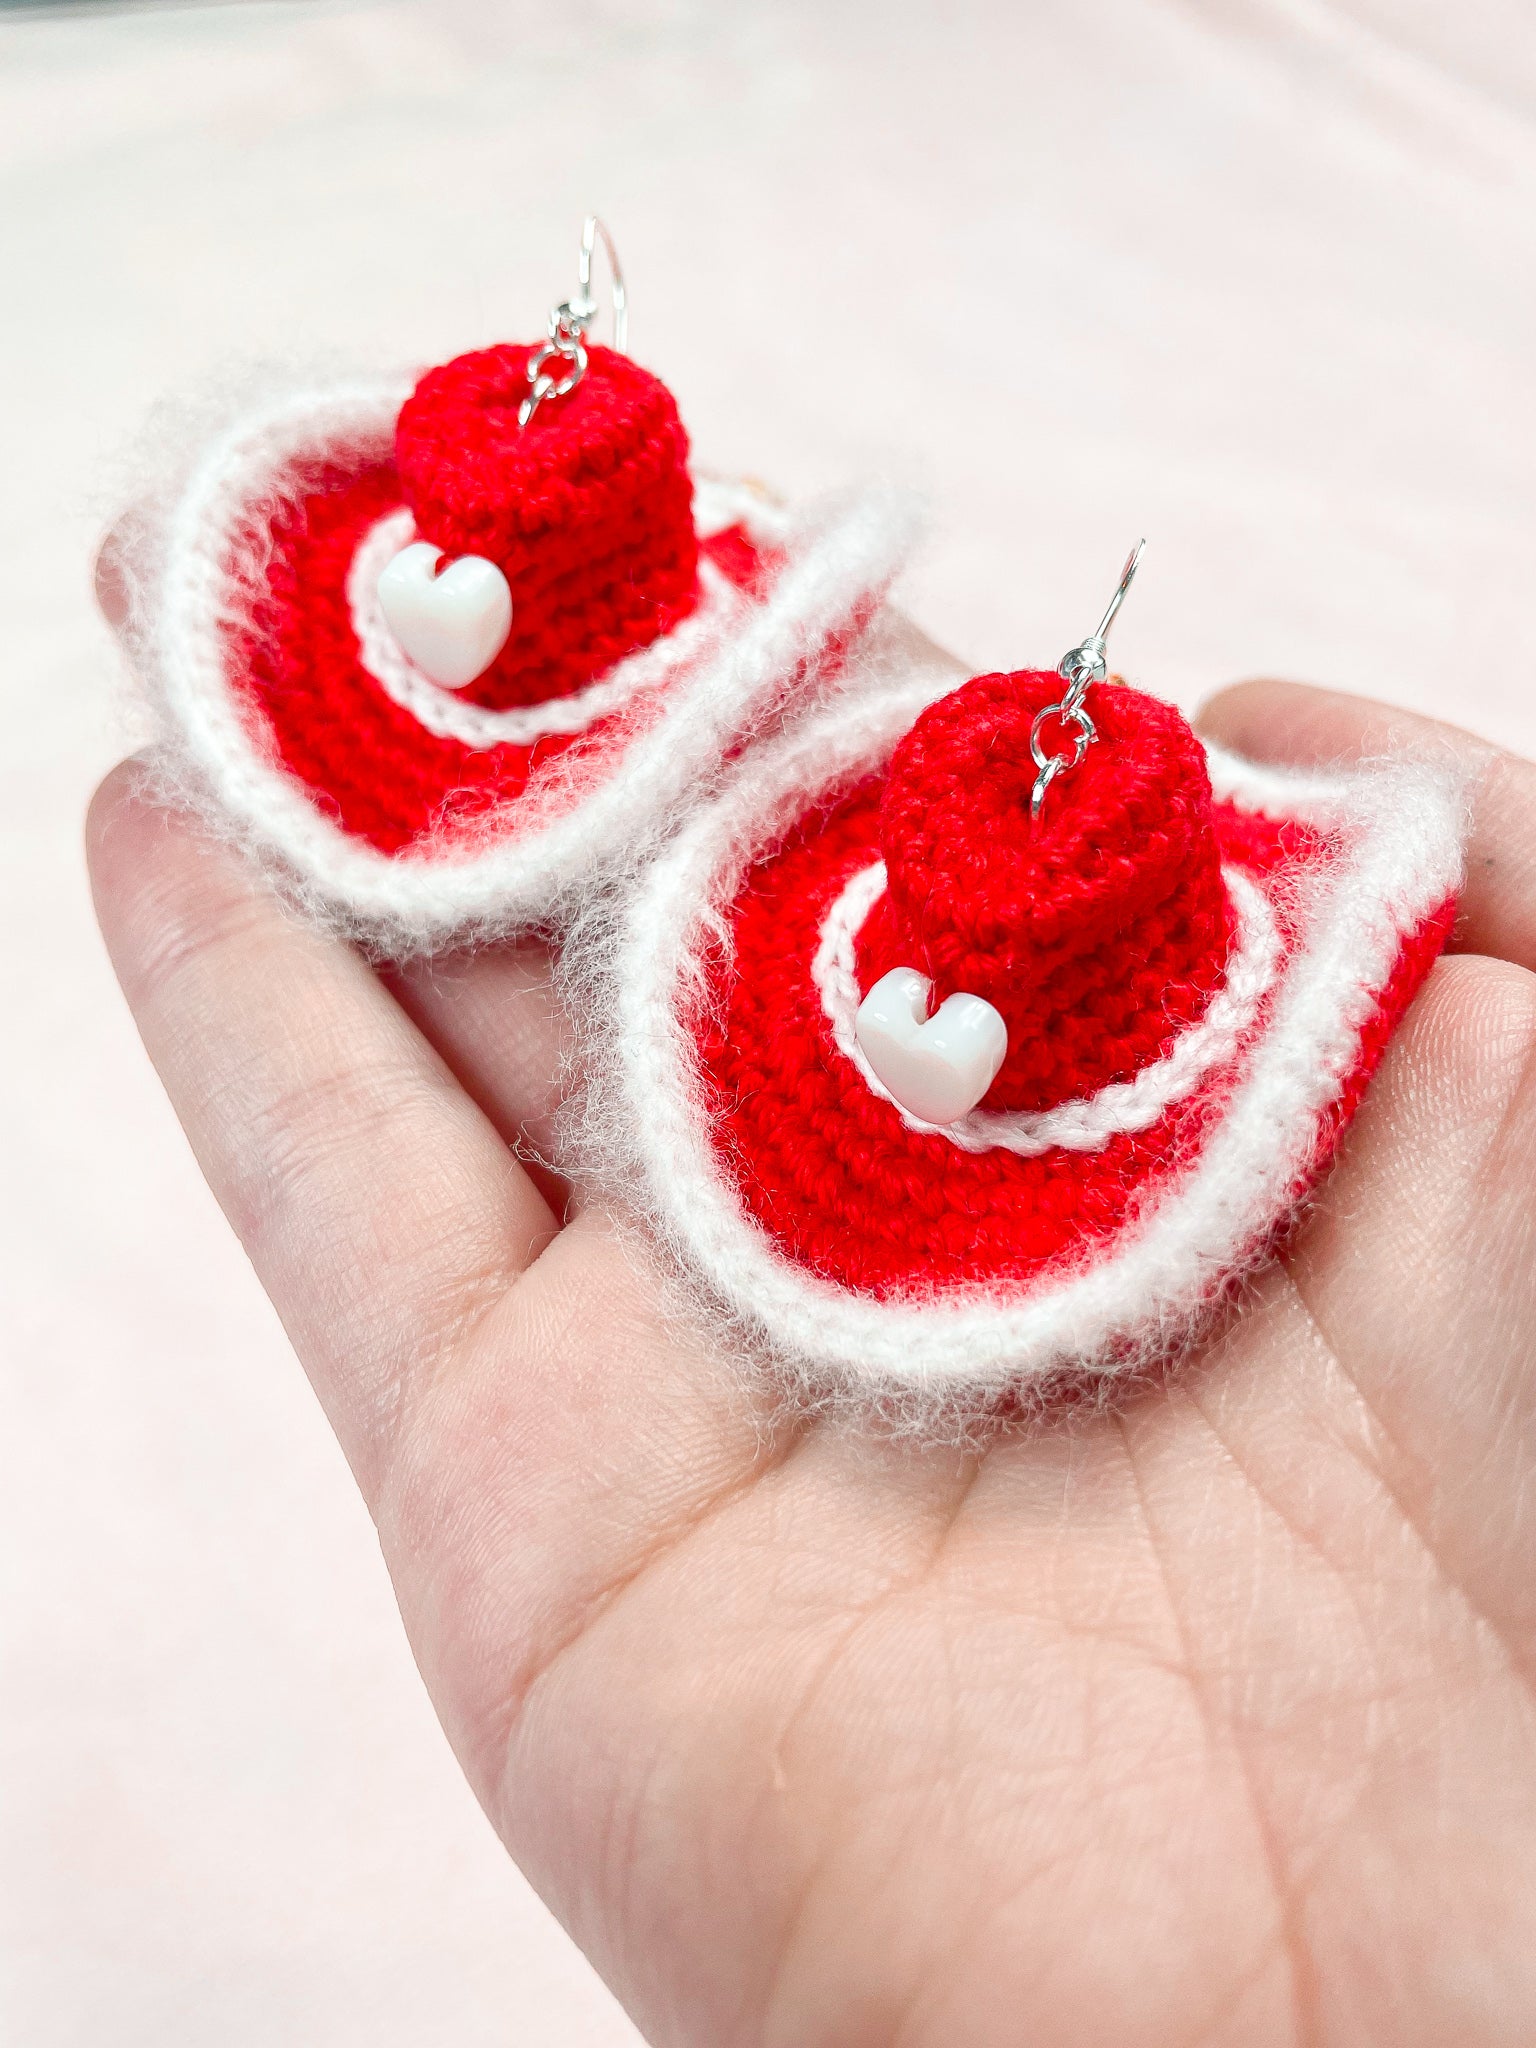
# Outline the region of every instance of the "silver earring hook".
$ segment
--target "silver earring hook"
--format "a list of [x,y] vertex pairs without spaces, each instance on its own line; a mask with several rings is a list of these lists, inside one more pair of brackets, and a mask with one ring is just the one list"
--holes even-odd
[[620,353],[626,352],[628,307],[626,286],[613,238],[601,219],[595,215],[587,215],[583,224],[578,272],[580,297],[573,305],[573,312],[578,307],[588,326],[595,320],[597,309],[591,290],[593,259],[597,241],[600,237],[607,258],[611,278],[610,297],[613,324],[613,348]]
[[1120,580],[1091,641],[1102,650],[1107,634],[1124,602],[1136,574],[1146,541],[1144,537],[1139,540],[1127,559],[1122,571]]
[[[628,308],[627,289],[612,236],[597,215],[587,215],[583,223],[578,264],[578,285],[576,295],[553,308],[548,320],[548,338],[529,359],[525,371],[529,388],[517,414],[520,428],[525,428],[544,400],[566,396],[577,387],[588,370],[588,336],[600,310],[592,293],[593,257],[600,237],[609,265],[614,348],[621,353],[626,349]],[[558,360],[565,368],[551,376],[549,365]]]
[[[1063,655],[1057,671],[1068,686],[1060,700],[1044,708],[1034,719],[1030,734],[1030,752],[1038,771],[1030,797],[1031,820],[1039,820],[1047,791],[1059,775],[1080,765],[1090,745],[1097,739],[1097,731],[1083,704],[1089,685],[1107,680],[1106,639],[1134,580],[1146,542],[1143,537],[1128,556],[1116,588],[1095,631]],[[1041,740],[1044,729],[1052,719],[1073,728],[1073,738],[1067,751],[1048,753]]]

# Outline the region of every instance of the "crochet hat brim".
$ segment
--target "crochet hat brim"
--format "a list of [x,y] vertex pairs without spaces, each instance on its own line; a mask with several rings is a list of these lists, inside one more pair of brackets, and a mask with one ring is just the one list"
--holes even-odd
[[555,919],[607,862],[619,860],[762,719],[816,681],[829,656],[867,622],[908,545],[911,509],[897,497],[875,493],[791,516],[747,484],[700,481],[694,506],[701,551],[698,607],[679,624],[575,693],[493,711],[439,687],[409,661],[384,624],[376,592],[378,570],[415,535],[393,462],[393,428],[409,385],[337,388],[285,401],[227,430],[206,450],[169,511],[140,641],[164,717],[167,757],[194,798],[313,905],[390,951],[412,951]]
[[[738,764],[729,786],[685,828],[638,887],[617,940],[602,1004],[611,1021],[607,1079],[594,1098],[593,1127],[659,1242],[750,1343],[811,1380],[888,1396],[983,1397],[1056,1375],[1121,1371],[1175,1348],[1239,1273],[1262,1257],[1328,1159],[1389,1038],[1449,931],[1460,874],[1460,792],[1432,766],[1401,763],[1346,776],[1290,777],[1211,749],[1209,764],[1235,936],[1224,983],[1204,1015],[1134,1080],[1030,1116],[975,1113],[947,1131],[917,1122],[889,1098],[861,1059],[852,1025],[862,990],[858,930],[883,887],[876,816],[884,762],[919,712],[957,680],[931,671],[822,712]],[[882,629],[864,655],[881,659]]]

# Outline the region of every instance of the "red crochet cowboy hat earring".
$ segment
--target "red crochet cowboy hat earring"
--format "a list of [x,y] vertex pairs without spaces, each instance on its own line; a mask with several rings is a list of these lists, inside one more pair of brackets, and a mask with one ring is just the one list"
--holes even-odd
[[[608,1036],[591,1131],[682,1275],[750,1341],[816,1384],[852,1386],[882,1398],[979,1399],[1064,1374],[1111,1374],[1169,1353],[1277,1238],[1332,1152],[1396,1024],[1449,932],[1460,871],[1461,797],[1438,768],[1406,760],[1347,775],[1281,775],[1202,744],[1176,708],[1107,677],[1104,640],[1137,566],[1133,556],[1100,626],[1053,670],[990,674],[963,683],[931,667],[825,709],[745,759],[642,877],[617,938],[603,1004]],[[893,627],[879,626],[864,658],[903,665]]]
[[[411,386],[359,385],[296,393],[233,425],[205,449],[168,510],[140,604],[136,648],[163,716],[163,758],[195,799],[312,905],[389,953],[559,921],[604,869],[626,857],[764,719],[816,686],[872,615],[907,543],[908,512],[888,495],[854,497],[797,517],[743,483],[692,478],[687,438],[670,391],[626,354],[626,289],[605,230],[591,217],[583,229],[577,294],[553,310],[543,343],[483,348],[432,370]],[[613,268],[614,347],[596,346],[592,265],[600,238]]]

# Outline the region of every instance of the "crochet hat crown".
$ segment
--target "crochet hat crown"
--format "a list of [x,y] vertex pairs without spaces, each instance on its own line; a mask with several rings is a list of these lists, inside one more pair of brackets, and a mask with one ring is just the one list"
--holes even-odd
[[524,428],[518,422],[531,346],[501,345],[463,355],[426,373],[400,411],[395,438],[396,467],[419,536],[449,556],[476,555],[493,561],[507,579],[512,601],[511,633],[496,660],[461,696],[496,710],[569,694],[676,626],[698,602],[698,558],[686,435],[668,387],[622,354],[594,345],[586,373],[571,393],[542,403]]
[[1095,685],[1085,701],[1099,736],[1076,769],[1053,784],[1038,821],[1029,812],[1036,770],[1029,739],[1035,715],[1062,695],[1059,674],[1026,671],[978,677],[928,708],[893,752],[881,805],[879,829],[888,887],[862,934],[860,982],[867,986],[894,966],[914,966],[931,979],[935,1005],[959,990],[983,997],[999,1011],[1008,1029],[1008,1054],[982,1105],[989,1110],[1034,1111],[1085,1096],[1160,1058],[1175,1035],[1201,1015],[1224,977],[1230,927],[1204,749],[1175,708],[1122,685]]

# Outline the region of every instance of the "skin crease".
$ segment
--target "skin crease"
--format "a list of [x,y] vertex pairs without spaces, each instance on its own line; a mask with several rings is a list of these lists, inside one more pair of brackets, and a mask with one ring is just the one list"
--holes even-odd
[[131,763],[106,781],[88,827],[100,919],[125,992],[201,1165],[280,1312],[371,1507],[414,1651],[454,1749],[500,1835],[652,2040],[669,2048],[1050,2048],[1530,2043],[1536,2017],[1536,768],[1399,712],[1293,686],[1259,682],[1219,696],[1202,724],[1230,745],[1283,763],[1349,757],[1411,732],[1482,763],[1458,950],[1432,971],[1287,1262],[1264,1275],[1230,1328],[1165,1386],[1131,1393],[1118,1408],[956,1449],[903,1443],[835,1417],[771,1425],[760,1394],[660,1320],[654,1290],[592,1209],[572,1209],[553,1176],[525,1174],[509,1144],[546,1141],[563,1036],[538,954],[503,949],[378,979],[348,948],[301,926],[188,820],[151,806]]

